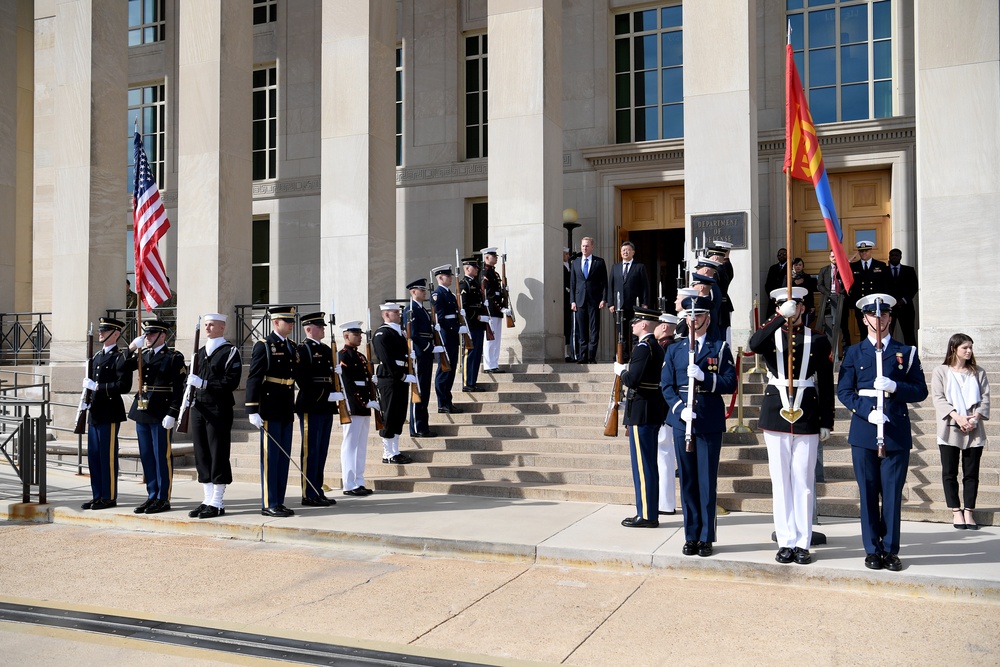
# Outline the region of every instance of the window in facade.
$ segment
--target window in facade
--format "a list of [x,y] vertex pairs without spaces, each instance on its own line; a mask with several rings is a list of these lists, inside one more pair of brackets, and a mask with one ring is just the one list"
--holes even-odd
[[252,271],[252,304],[269,304],[270,252],[270,222],[269,217],[252,219],[252,247],[251,251]]
[[277,0],[254,0],[253,13],[253,24],[255,25],[277,21]]
[[165,115],[164,84],[158,84],[129,89],[127,96],[128,105],[127,120],[127,145],[128,167],[126,190],[131,193],[134,187],[135,172],[134,159],[134,133],[136,120],[143,139],[143,144],[151,170],[156,180],[159,190],[167,188],[164,180],[165,132]]
[[402,48],[398,46],[395,50],[395,126],[396,166],[402,166],[402,149],[403,145],[402,141],[403,123],[403,77]]
[[615,127],[616,143],[640,142],[683,137],[683,49],[682,8],[680,3],[668,6],[641,10],[619,14],[614,17]]
[[277,96],[276,67],[253,70],[253,121],[252,176],[253,180],[276,179],[277,145]]
[[165,40],[165,17],[164,0],[128,0],[128,45],[133,46],[161,41]]
[[808,98],[814,123],[822,123],[891,117],[893,113],[892,46],[891,0],[786,0],[788,19],[792,29],[792,43],[794,55]]
[[465,125],[466,129],[465,144],[466,159],[488,157],[488,36],[484,34],[466,36],[465,44]]
[[485,201],[476,201],[471,204],[471,230],[472,248],[474,253],[488,246],[489,242],[488,233],[488,203]]

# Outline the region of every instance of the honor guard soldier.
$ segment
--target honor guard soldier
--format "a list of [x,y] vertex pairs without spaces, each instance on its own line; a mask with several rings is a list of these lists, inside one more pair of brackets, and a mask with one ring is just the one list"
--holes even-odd
[[[806,288],[793,286],[790,297],[788,288],[777,288],[769,294],[777,305],[777,313],[749,338],[749,348],[763,357],[769,375],[760,412],[759,427],[764,433],[772,486],[775,535],[779,548],[774,560],[780,563],[808,564],[812,560],[809,551],[812,538],[815,474],[819,442],[828,439],[834,423],[833,363],[829,339],[804,325]],[[789,347],[792,353],[792,366],[788,366]]]
[[902,570],[899,557],[902,492],[906,477],[912,440],[907,403],[925,400],[928,391],[916,349],[891,339],[891,310],[896,300],[888,294],[876,293],[858,300],[857,307],[863,314],[867,337],[847,349],[840,369],[837,390],[839,400],[852,412],[849,436],[853,465],[860,493],[860,509],[863,544],[866,552],[865,565],[870,569]]
[[118,453],[119,449],[119,426],[126,418],[122,395],[132,389],[132,373],[125,369],[125,356],[117,345],[124,323],[118,319],[101,317],[98,330],[102,349],[94,355],[92,362],[93,378],[83,378],[83,388],[92,392],[88,413],[89,422],[87,455],[91,482],[92,500],[82,504],[82,509],[100,510],[117,506],[117,482],[119,471]]
[[294,407],[294,375],[298,360],[298,352],[295,343],[289,338],[295,327],[295,308],[291,306],[273,306],[269,312],[273,329],[266,338],[259,340],[253,345],[246,386],[246,408],[250,423],[260,431],[260,458],[261,462],[262,516],[285,517],[294,515],[294,511],[284,505],[291,451]]
[[719,283],[719,274],[720,263],[714,260],[706,258],[698,258],[695,270],[692,274],[692,286],[700,289],[703,295],[710,299],[710,327],[708,333],[710,338],[718,340],[725,340],[725,331],[721,325],[723,317],[722,313],[725,303],[725,297]]
[[299,416],[301,443],[300,465],[302,505],[312,507],[325,507],[335,504],[336,500],[327,498],[323,490],[323,480],[334,416],[339,413],[338,402],[344,400],[344,394],[335,390],[334,375],[340,372],[339,365],[334,362],[332,348],[323,342],[326,330],[325,313],[315,312],[301,316],[300,321],[306,336],[305,340],[297,346],[298,362],[295,369],[295,379],[299,389],[295,402],[295,411]]
[[[674,515],[676,511],[676,455],[674,449],[672,429],[666,425],[666,406],[664,412],[664,422],[660,425],[657,435],[657,467],[659,479],[659,498],[658,515]],[[668,347],[673,344],[676,326],[678,322],[677,316],[669,313],[663,313],[659,315],[659,322],[654,331],[654,336],[665,355]]]
[[[888,265],[881,261],[873,258],[875,242],[864,240],[857,242],[856,247],[860,260],[850,263],[850,269],[853,274],[853,283],[848,295],[847,309],[855,309],[859,300],[866,296],[877,293],[888,293],[890,288]],[[859,307],[855,312],[859,333],[862,338],[867,334],[862,311]]]
[[496,247],[488,247],[481,250],[483,261],[483,269],[480,277],[483,293],[484,306],[488,317],[487,327],[492,333],[492,337],[487,336],[484,346],[484,354],[483,367],[485,372],[490,373],[505,372],[498,367],[501,347],[502,328],[506,305],[504,301],[501,277],[496,269],[498,256]]
[[129,351],[138,351],[125,359],[126,370],[137,370],[141,353],[140,385],[128,415],[135,423],[141,462],[148,495],[147,500],[134,509],[135,513],[151,514],[169,511],[172,482],[172,434],[183,398],[187,371],[182,353],[170,349],[165,345],[169,327],[163,320],[152,320],[143,323],[144,334],[133,340],[129,347]]
[[474,392],[481,391],[478,385],[478,376],[483,355],[485,330],[489,319],[484,305],[482,287],[478,278],[479,268],[476,258],[469,257],[462,259],[464,275],[459,284],[464,319],[467,324],[473,348],[467,350],[463,348],[462,352],[464,356],[463,365],[464,372],[463,385],[463,392]]
[[362,323],[358,320],[341,325],[345,343],[338,352],[338,359],[341,370],[342,388],[347,399],[352,421],[342,424],[343,437],[341,451],[342,485],[344,495],[362,497],[370,495],[374,492],[366,487],[364,478],[367,447],[371,421],[371,410],[380,408],[379,403],[373,398],[376,394],[368,368],[368,361],[359,348],[362,342]]
[[449,371],[444,371],[439,364],[434,381],[439,413],[460,413],[463,411],[454,405],[452,391],[455,375],[455,367],[458,361],[459,333],[460,325],[457,301],[450,288],[453,281],[453,273],[451,264],[433,268],[432,272],[438,284],[431,295],[438,331],[442,339],[445,354],[450,362]]
[[193,442],[198,481],[202,484],[204,493],[203,502],[188,513],[189,517],[202,519],[219,517],[225,514],[223,498],[226,487],[232,483],[231,456],[231,439],[234,414],[234,391],[238,388],[242,373],[242,359],[238,348],[224,338],[227,317],[219,313],[208,313],[202,317],[206,338],[205,344],[197,352],[197,374],[189,374],[187,384],[191,387],[192,397],[190,420],[190,430]]
[[416,383],[416,375],[408,373],[408,360],[411,359],[406,339],[403,335],[401,325],[401,307],[396,303],[387,302],[380,306],[383,323],[372,336],[374,351],[379,363],[376,373],[380,406],[384,424],[379,432],[383,445],[383,463],[406,464],[412,462],[411,457],[399,451],[399,438],[406,416],[406,409],[410,392],[409,384]]
[[720,308],[720,317],[719,326],[721,335],[731,347],[731,315],[734,309],[728,290],[734,278],[734,269],[730,261],[730,252],[733,244],[723,241],[713,241],[706,252],[706,257],[718,263],[717,279],[722,295],[722,304]]
[[659,322],[659,311],[636,306],[631,323],[632,334],[639,340],[633,348],[628,364],[615,362],[614,371],[621,376],[622,384],[628,387],[626,399],[624,425],[628,428],[632,471],[636,501],[636,515],[621,520],[624,527],[653,528],[658,526],[659,493],[660,489],[657,459],[657,438],[658,432],[665,419],[666,405],[659,388],[660,372],[663,365],[663,350],[657,342],[653,333]]
[[434,433],[429,430],[428,407],[435,351],[431,318],[423,304],[427,294],[427,282],[424,277],[410,282],[407,286],[411,297],[403,314],[403,325],[411,342],[414,359],[415,373],[420,401],[411,403],[409,411],[409,429],[411,437],[434,437]]
[[[661,388],[667,407],[667,423],[672,429],[676,456],[679,467],[685,539],[682,551],[684,555],[712,556],[716,533],[717,480],[726,410],[722,395],[736,392],[737,382],[734,360],[726,342],[706,335],[711,323],[711,301],[705,297],[687,297],[682,301],[683,313],[694,336],[693,347],[681,341],[667,348],[661,375]],[[686,442],[688,425],[690,425],[690,452]],[[689,396],[689,380],[694,389],[694,396]]]

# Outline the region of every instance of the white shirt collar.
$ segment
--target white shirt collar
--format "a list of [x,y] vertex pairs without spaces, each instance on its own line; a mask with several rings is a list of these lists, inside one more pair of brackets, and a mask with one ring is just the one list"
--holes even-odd
[[223,337],[218,337],[216,338],[209,338],[205,344],[206,356],[211,356],[213,352],[223,345],[228,341]]
[[391,322],[386,322],[385,324],[392,328],[394,330],[398,333],[402,334],[402,328],[400,324]]
[[[882,340],[882,344],[883,350],[887,345],[891,338],[891,334],[886,334]],[[876,346],[876,339],[870,332],[867,338],[870,343],[874,346]]]

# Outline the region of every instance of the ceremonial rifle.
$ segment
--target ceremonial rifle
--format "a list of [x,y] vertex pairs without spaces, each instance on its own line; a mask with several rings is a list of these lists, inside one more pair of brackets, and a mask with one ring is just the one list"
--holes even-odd
[[[444,345],[443,336],[441,335],[440,328],[435,306],[435,301],[432,295],[431,311],[432,331],[434,348],[439,350],[438,355],[440,372],[449,373],[451,369],[451,362],[447,350]],[[431,274],[432,284],[435,277]]]
[[[689,367],[695,363],[696,349],[696,341],[694,317],[693,312],[688,312],[687,318],[689,350],[688,355]],[[689,416],[692,414],[695,406],[695,378],[689,375],[688,379],[687,394],[688,392],[686,406],[689,411]],[[685,423],[685,452],[691,452],[695,450],[692,443],[692,427],[693,417]]]
[[[73,432],[78,435],[87,433],[87,422],[89,407],[93,398],[93,392],[88,389],[83,389],[76,417],[75,427]],[[94,368],[93,364],[94,348],[93,326],[91,321],[88,331],[87,338],[87,378],[93,380],[93,372]]]
[[[883,351],[881,323],[881,309],[882,303],[881,299],[876,298],[875,302],[876,308],[876,343],[875,347],[876,355],[876,377],[879,378],[883,377]],[[886,458],[886,452],[884,434],[884,401],[885,391],[878,389],[876,400],[876,408],[882,417],[877,425],[877,454],[879,458]]]
[[[622,382],[620,374],[616,374],[605,419],[604,435],[610,437],[616,437],[618,433],[619,409]],[[616,302],[615,323],[617,331],[616,358],[617,363],[623,363],[624,349],[624,334],[621,310],[621,295],[619,291],[616,295]]]
[[[408,317],[405,331],[408,345],[407,366],[407,374],[415,377],[414,360],[414,345],[412,337],[412,317]],[[414,382],[410,384],[411,392],[411,402],[420,404],[421,400],[419,386],[419,382]]]
[[[461,334],[461,339],[463,347],[468,351],[474,347],[469,331],[468,321],[464,312],[461,285],[461,280],[464,279],[464,266],[463,268],[463,275],[459,280],[456,289],[456,298],[459,311],[459,317],[460,325],[465,328],[466,332]],[[455,251],[456,259],[456,266],[461,266],[457,247]]]
[[[371,342],[372,333],[371,324],[371,312],[369,308],[367,313],[366,348],[366,371],[369,390],[369,396],[370,400],[378,402],[379,399],[376,384],[374,381],[373,354]],[[381,410],[377,408],[373,410],[376,430],[382,430],[384,427]]]
[[344,398],[337,402],[338,406],[339,420],[341,424],[347,424],[352,422],[350,414],[347,396],[344,391],[344,387],[340,380],[339,367],[339,359],[334,327],[336,322],[335,314],[332,301],[330,316],[330,332],[332,361],[334,366],[332,381],[335,392],[343,394]]
[[[187,433],[189,428],[190,415],[190,411],[193,401],[193,394],[194,388],[191,384],[187,384],[185,390],[183,399],[175,430],[179,433]],[[198,375],[199,371],[198,358],[198,353],[200,345],[200,330],[201,317],[199,316],[194,337],[194,349],[191,360],[190,369],[190,375]]]
[[506,239],[504,242],[504,251],[501,257],[501,289],[503,302],[506,309],[506,324],[507,328],[513,328],[515,325],[515,319],[510,301],[505,266],[506,268]]

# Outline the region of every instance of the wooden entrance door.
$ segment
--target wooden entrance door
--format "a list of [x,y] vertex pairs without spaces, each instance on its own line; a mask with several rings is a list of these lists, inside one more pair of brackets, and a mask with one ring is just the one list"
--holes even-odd
[[[626,240],[631,240],[636,247],[636,261],[645,264],[651,283],[650,292],[654,305],[661,292],[667,304],[672,304],[676,295],[676,280],[678,269],[684,257],[684,232],[685,228],[684,191],[683,185],[621,190],[621,225],[617,230],[618,246]],[[609,267],[620,260],[619,247],[615,247],[613,258],[608,258]]]

